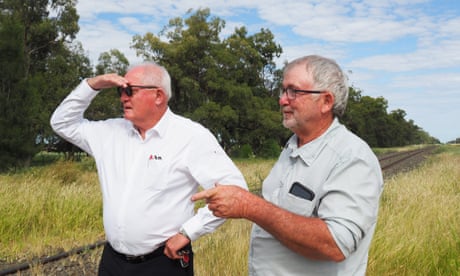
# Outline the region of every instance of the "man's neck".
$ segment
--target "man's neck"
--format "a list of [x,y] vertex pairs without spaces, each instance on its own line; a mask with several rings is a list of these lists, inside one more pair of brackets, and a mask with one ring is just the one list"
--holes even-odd
[[310,142],[324,134],[333,122],[333,118],[330,119],[324,120],[323,120],[318,123],[313,130],[311,130],[305,133],[299,132],[295,132],[298,138],[297,145],[298,143],[298,147],[300,147]]
[[157,112],[158,115],[153,118],[149,120],[144,121],[134,125],[137,130],[142,138],[143,139],[145,139],[146,133],[149,130],[156,126],[158,122],[159,122],[166,112],[167,110],[167,108],[165,108],[165,109],[158,113]]

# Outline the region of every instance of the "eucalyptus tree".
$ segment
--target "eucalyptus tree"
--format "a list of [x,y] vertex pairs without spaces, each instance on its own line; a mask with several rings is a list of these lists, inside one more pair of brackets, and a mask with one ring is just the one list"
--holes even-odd
[[371,147],[394,147],[425,143],[439,143],[438,139],[432,137],[412,121],[405,118],[406,112],[401,109],[397,109],[388,113],[388,101],[382,97],[373,98],[369,96],[363,96],[361,90],[351,87],[349,88],[349,98],[346,112],[341,120],[351,131],[355,133],[368,143]]
[[36,152],[42,149],[43,144],[47,142],[51,132],[49,126],[49,115],[62,94],[75,84],[75,80],[90,73],[89,60],[80,52],[72,52],[76,49],[81,49],[78,44],[72,44],[78,29],[78,17],[73,0],[2,0],[0,4],[0,68],[2,76],[0,87],[0,95],[2,99],[0,106],[0,129],[2,133],[0,143],[0,169],[16,166],[27,165]]
[[[97,120],[116,117],[120,117],[122,114],[121,104],[115,88],[111,88],[104,92],[94,99],[85,114],[88,119]],[[124,76],[128,70],[129,62],[125,55],[117,49],[112,49],[107,52],[100,53],[96,67],[95,75],[110,73],[115,73]]]
[[209,9],[200,9],[193,13],[189,11],[187,19],[173,18],[157,36],[151,33],[134,36],[132,46],[141,57],[158,62],[167,68],[171,75],[174,95],[170,103],[173,110],[200,122],[212,130],[229,153],[244,144],[249,144],[256,154],[268,141],[271,145],[273,141],[282,142],[289,133],[281,127],[281,116],[277,102],[277,95],[274,91],[278,86],[274,59],[280,56],[282,48],[274,42],[274,37],[268,29],[263,29],[257,33],[249,35],[245,27],[236,28],[233,33],[224,38],[221,32],[225,26],[225,21],[217,17],[211,17]]

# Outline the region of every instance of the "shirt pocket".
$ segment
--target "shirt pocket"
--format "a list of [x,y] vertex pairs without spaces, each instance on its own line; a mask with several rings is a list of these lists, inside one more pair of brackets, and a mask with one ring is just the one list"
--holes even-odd
[[143,180],[144,181],[144,185],[147,190],[163,190],[167,187],[168,183],[168,178],[169,180],[168,174],[170,174],[170,168],[165,160],[157,159],[149,159],[145,172]]
[[[314,192],[311,188],[297,182],[294,183],[282,191],[279,195],[279,206],[293,213],[304,216],[313,216],[314,211],[317,200],[317,197]],[[303,189],[313,194],[305,194],[305,191],[296,192],[296,189]],[[295,186],[302,185],[299,187]]]

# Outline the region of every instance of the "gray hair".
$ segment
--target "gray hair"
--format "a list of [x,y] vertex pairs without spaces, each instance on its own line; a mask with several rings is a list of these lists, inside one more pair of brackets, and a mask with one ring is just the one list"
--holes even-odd
[[[167,70],[162,66],[152,61],[144,61],[144,62],[130,66],[128,69],[128,71],[134,68],[143,67],[145,68],[142,78],[143,85],[155,85],[160,87],[164,90],[168,100],[172,97],[171,80],[170,76]],[[157,72],[160,71],[160,74]]]
[[284,69],[284,73],[299,65],[305,65],[307,76],[312,78],[314,90],[327,91],[331,92],[335,98],[333,109],[334,116],[341,117],[344,113],[347,105],[348,97],[348,91],[347,78],[337,63],[331,59],[316,55],[311,55],[309,56],[305,56],[294,60],[286,65]]

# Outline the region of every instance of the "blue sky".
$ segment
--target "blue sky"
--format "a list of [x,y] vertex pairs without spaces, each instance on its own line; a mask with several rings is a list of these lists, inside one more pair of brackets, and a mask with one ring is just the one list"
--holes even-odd
[[245,26],[251,35],[266,27],[274,34],[276,42],[283,48],[283,54],[276,62],[281,66],[285,62],[304,55],[317,54],[335,59],[348,74],[350,84],[361,90],[363,95],[374,97],[384,97],[388,102],[388,112],[398,109],[406,111],[406,120],[412,120],[417,125],[442,142],[450,141],[460,137],[460,0],[369,0],[365,1],[351,0],[316,0],[312,1],[290,0],[241,0],[223,1],[201,0],[116,0],[79,0],[76,8],[80,16],[80,31],[77,37],[93,62],[96,63],[100,53],[115,49],[122,51],[132,63],[140,60],[130,46],[133,35],[149,32],[156,34],[167,24],[169,19],[177,17],[187,17],[188,9],[210,8],[211,14],[225,20],[227,26],[222,32],[223,36],[233,32],[235,27]]

